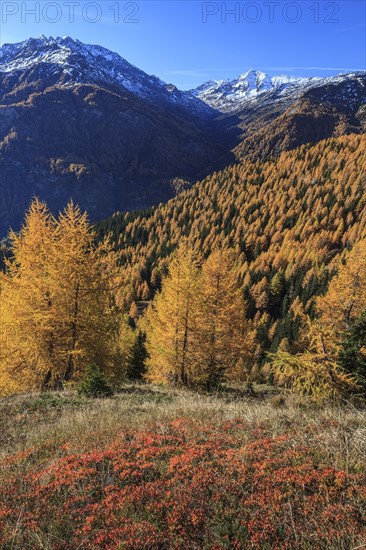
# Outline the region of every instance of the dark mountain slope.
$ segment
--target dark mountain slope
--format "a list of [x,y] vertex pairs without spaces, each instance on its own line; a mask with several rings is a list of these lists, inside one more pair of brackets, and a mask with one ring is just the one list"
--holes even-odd
[[[175,193],[170,182],[177,177],[192,181],[218,166],[229,161],[224,149],[210,140],[192,121],[164,108],[144,102],[137,101],[131,94],[120,95],[96,86],[79,85],[70,90],[63,90],[53,86],[39,94],[33,94],[25,104],[0,107],[4,132],[0,145],[0,161],[3,166],[1,188],[2,198],[5,202],[2,213],[2,231],[10,224],[18,226],[24,211],[34,193],[47,201],[52,209],[57,210],[71,197],[90,213],[93,219],[106,216],[117,209],[134,209],[165,201]],[[10,206],[13,199],[15,208]]]
[[[11,225],[17,228],[34,193],[45,200],[54,211],[62,208],[70,196],[90,213],[93,220],[112,214],[117,209],[135,209],[164,201],[174,195],[177,187],[187,186],[214,169],[230,162],[233,157],[225,144],[220,143],[220,134],[211,114],[212,110],[197,100],[167,86],[155,77],[151,77],[130,65],[115,54],[117,67],[110,64],[109,57],[112,53],[102,49],[103,55],[91,55],[90,48],[65,38],[53,43],[40,39],[20,48],[17,54],[8,46],[0,62],[0,95],[1,234]],[[178,177],[183,183],[175,182]]]

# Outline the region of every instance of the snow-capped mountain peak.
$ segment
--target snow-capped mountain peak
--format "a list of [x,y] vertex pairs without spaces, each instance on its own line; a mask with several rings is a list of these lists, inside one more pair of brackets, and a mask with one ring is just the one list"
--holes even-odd
[[0,49],[0,73],[11,74],[35,69],[40,72],[42,81],[47,81],[49,76],[50,83],[64,86],[73,86],[80,83],[116,86],[141,97],[164,101],[185,107],[195,112],[206,113],[211,109],[188,92],[181,92],[174,86],[167,84],[157,77],[148,74],[131,64],[118,54],[98,45],[85,44],[68,36],[55,38],[42,35],[37,38],[30,38],[20,43],[3,45]]
[[270,76],[261,70],[250,69],[231,80],[211,80],[187,92],[178,90],[173,84],[167,84],[154,75],[149,75],[127,61],[118,54],[98,45],[85,44],[68,36],[55,38],[42,35],[37,38],[31,38],[15,44],[6,44],[0,47],[0,76],[19,79],[23,84],[38,82],[45,87],[54,86],[72,87],[79,84],[94,84],[128,92],[155,102],[164,102],[176,107],[181,107],[204,117],[213,113],[212,109],[224,112],[231,112],[239,110],[257,101],[277,101],[287,97],[293,100],[309,89],[342,81],[356,75],[352,74],[326,78],[315,77],[309,78],[297,78],[287,75]]
[[283,75],[271,77],[262,71],[250,69],[232,80],[224,80],[210,81],[190,91],[193,95],[216,109],[224,111],[229,111],[235,109],[242,101],[256,97],[261,93],[271,91],[278,88],[283,85],[299,80],[287,75]]
[[[38,38],[30,38],[22,42],[14,44],[5,44],[0,50],[0,72],[9,72],[27,69],[39,63],[50,63],[58,65],[62,67],[73,68],[80,71],[86,67],[81,64],[81,58],[88,61],[89,65],[88,69],[95,69],[97,64],[100,72],[109,73],[103,75],[110,77],[116,76],[113,72],[117,73],[119,69],[131,68],[138,72],[145,74],[130,64],[120,56],[100,46],[84,44],[78,40],[68,36],[55,38],[42,35]],[[103,68],[103,61],[106,63]]]
[[190,91],[192,95],[216,109],[223,112],[229,112],[239,110],[255,101],[267,98],[268,101],[275,101],[280,100],[289,96],[294,100],[308,90],[323,85],[336,84],[351,78],[360,77],[364,78],[365,72],[342,74],[332,77],[295,77],[283,74],[275,76],[270,76],[261,71],[250,69],[232,80],[220,80],[207,82]]

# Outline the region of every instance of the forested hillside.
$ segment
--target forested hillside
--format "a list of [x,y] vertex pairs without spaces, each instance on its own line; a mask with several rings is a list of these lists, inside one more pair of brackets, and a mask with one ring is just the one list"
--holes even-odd
[[312,313],[315,296],[324,292],[333,273],[335,264],[345,249],[349,248],[366,235],[366,137],[362,135],[351,135],[319,142],[315,145],[305,145],[294,151],[282,153],[279,158],[264,162],[244,162],[215,173],[166,204],[143,212],[116,214],[98,226],[103,234],[110,232],[117,247],[121,250],[127,302],[151,298],[168,266],[170,255],[185,236],[201,256],[207,256],[215,245],[233,248],[240,263],[240,274],[250,317],[255,319],[262,349],[275,349],[284,338],[294,341],[298,331],[297,317],[304,312]]
[[[56,219],[38,199],[33,202],[20,233],[10,233],[8,257],[0,280],[2,332],[0,379],[4,392],[34,387],[48,388],[79,379],[91,365],[99,366],[118,387],[126,377],[147,379],[154,382],[209,388],[220,385],[223,380],[263,379],[263,375],[293,386],[294,361],[300,361],[305,377],[297,391],[313,393],[321,374],[320,393],[331,395],[348,381],[338,369],[340,365],[347,372],[359,371],[364,380],[363,330],[366,301],[366,173],[366,136],[353,135],[330,140],[282,154],[277,160],[238,164],[211,176],[166,204],[143,213],[117,214],[99,226],[99,235],[92,227],[85,213],[72,203]],[[266,370],[272,362],[275,368],[270,375]],[[333,373],[329,386],[329,372]]]

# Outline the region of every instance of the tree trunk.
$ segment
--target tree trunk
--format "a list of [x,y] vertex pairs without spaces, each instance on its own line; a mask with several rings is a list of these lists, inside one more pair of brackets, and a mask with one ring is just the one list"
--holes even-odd
[[79,305],[79,289],[80,285],[78,281],[75,288],[74,308],[73,315],[73,320],[71,325],[72,337],[71,344],[71,348],[69,353],[68,364],[66,370],[64,374],[64,380],[67,381],[71,379],[74,373],[75,368],[74,361],[74,353],[76,348],[77,336],[77,325]]
[[41,385],[41,391],[45,391],[47,389],[52,377],[51,370],[48,370],[44,377],[42,382]]
[[181,375],[181,382],[183,385],[187,385],[186,364],[186,357],[188,341],[188,329],[189,307],[189,298],[188,296],[186,307],[185,324],[183,342],[182,352]]

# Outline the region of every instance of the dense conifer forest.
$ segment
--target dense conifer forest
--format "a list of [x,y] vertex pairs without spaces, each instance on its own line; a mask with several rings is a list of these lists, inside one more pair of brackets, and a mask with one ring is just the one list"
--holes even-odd
[[260,327],[258,336],[262,349],[275,350],[283,339],[287,338],[292,346],[298,335],[300,311],[313,315],[316,296],[325,292],[328,284],[345,252],[366,236],[366,138],[361,135],[351,135],[324,141],[314,145],[306,145],[266,162],[244,162],[215,173],[168,203],[144,212],[117,214],[97,226],[102,234],[110,234],[117,249],[121,251],[121,260],[128,301],[150,299],[159,287],[161,279],[167,271],[171,254],[184,237],[197,252],[199,257],[207,257],[215,246],[234,249],[238,263],[241,283],[247,303],[249,317]]

